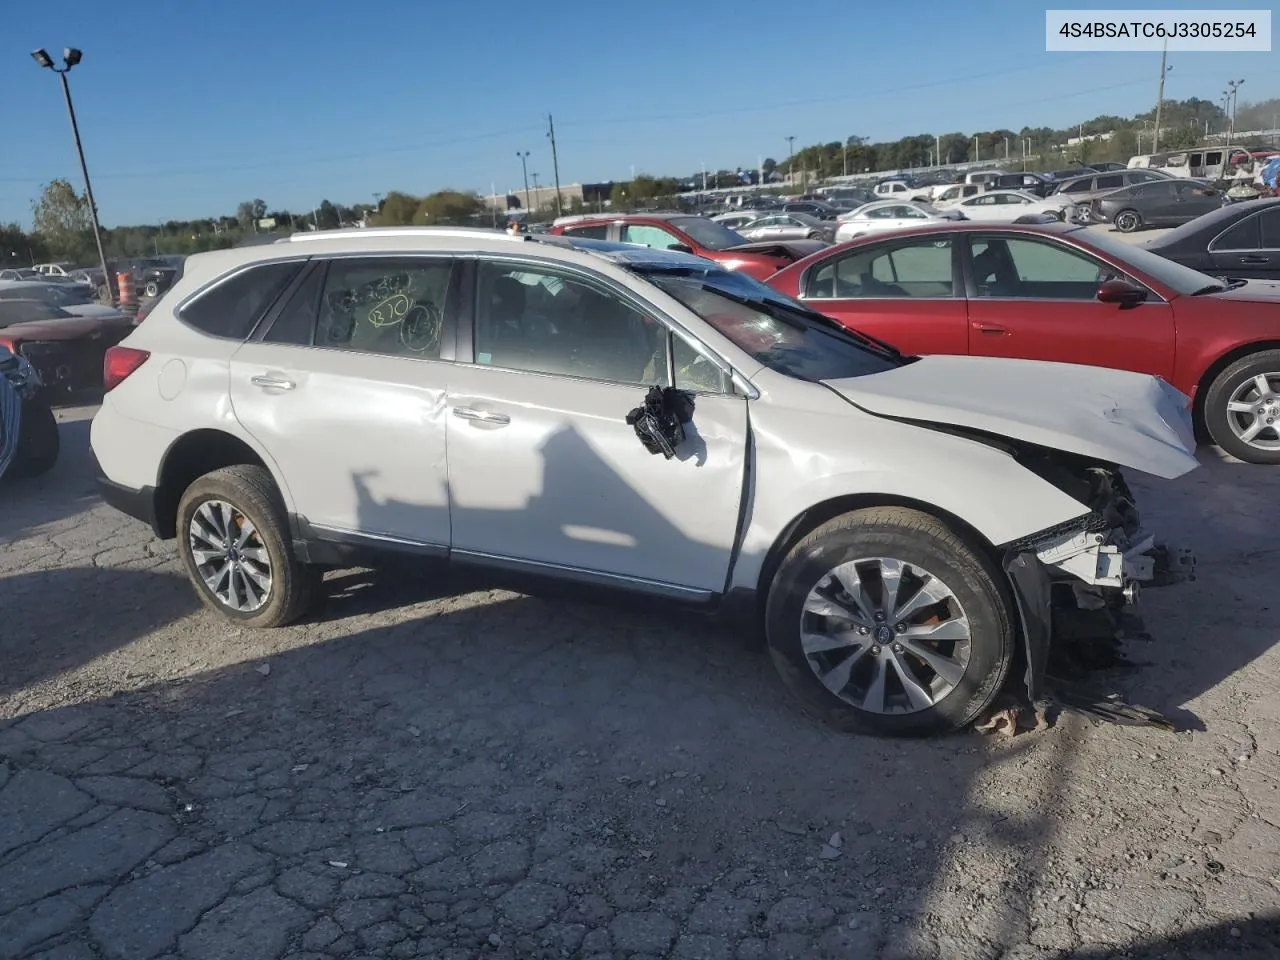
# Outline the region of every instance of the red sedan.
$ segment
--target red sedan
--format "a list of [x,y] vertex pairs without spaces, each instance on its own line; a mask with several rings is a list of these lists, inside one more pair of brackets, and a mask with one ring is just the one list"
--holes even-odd
[[[874,235],[824,249],[769,277],[767,284],[850,327],[890,342],[908,354],[966,354],[1090,364],[1158,375],[1192,397],[1198,427],[1227,452],[1250,463],[1280,464],[1280,282],[1212,277],[1101,233],[1070,225],[1001,225],[964,222]],[[1051,402],[1051,398],[1027,397],[1026,403]]]
[[723,224],[696,214],[656,214],[584,215],[557,220],[548,233],[642,245],[657,249],[679,250],[713,260],[727,269],[741,272],[761,281],[768,279],[780,269],[825,246],[821,240],[768,241],[750,242]]

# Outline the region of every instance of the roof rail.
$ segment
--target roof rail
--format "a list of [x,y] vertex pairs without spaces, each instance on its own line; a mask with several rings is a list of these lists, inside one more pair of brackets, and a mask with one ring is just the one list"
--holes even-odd
[[524,235],[511,235],[499,229],[491,228],[436,226],[393,226],[395,227],[350,228],[302,232],[296,233],[277,242],[281,243],[315,241],[344,237],[362,237],[385,238],[406,236],[443,237],[457,237],[487,239],[524,239]]

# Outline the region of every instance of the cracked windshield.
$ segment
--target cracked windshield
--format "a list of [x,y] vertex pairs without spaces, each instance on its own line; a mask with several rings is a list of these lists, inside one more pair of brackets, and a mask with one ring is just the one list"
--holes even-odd
[[395,0],[193,4],[0,2],[0,920],[0,960],[1269,960],[1280,956],[1280,640],[1267,581],[1280,501],[1280,79],[1271,10],[921,5],[904,11],[820,0],[789,10],[764,2],[451,6]]

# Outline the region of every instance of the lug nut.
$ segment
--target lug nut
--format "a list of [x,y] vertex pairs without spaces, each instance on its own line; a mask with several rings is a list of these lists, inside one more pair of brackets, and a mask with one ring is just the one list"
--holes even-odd
[[904,650],[902,644],[898,643],[893,645],[894,652],[901,654]]
[[868,635],[870,631],[868,627],[864,626],[859,627],[859,634],[864,635]]
[[881,653],[881,649],[879,646],[873,645],[870,651],[873,656],[879,656]]
[[904,633],[907,628],[905,623],[898,623],[895,628],[897,633]]

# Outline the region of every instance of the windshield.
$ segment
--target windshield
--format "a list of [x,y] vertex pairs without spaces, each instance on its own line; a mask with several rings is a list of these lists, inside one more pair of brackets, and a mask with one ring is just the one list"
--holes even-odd
[[689,217],[670,219],[671,225],[687,234],[702,248],[712,250],[723,250],[749,242],[744,237],[721,223],[700,217]]
[[802,305],[739,273],[709,272],[694,275],[680,274],[650,275],[654,283],[698,315],[756,361],[777,372],[811,382],[868,375],[893,369],[908,362],[889,347],[869,339],[865,342],[830,319],[810,311]]
[[1106,233],[1100,231],[1089,237],[1089,242],[1103,252],[1141,272],[1145,273],[1180,294],[1186,296],[1209,292],[1209,288],[1223,289],[1221,282],[1213,277],[1182,265],[1135,245],[1117,240]]

